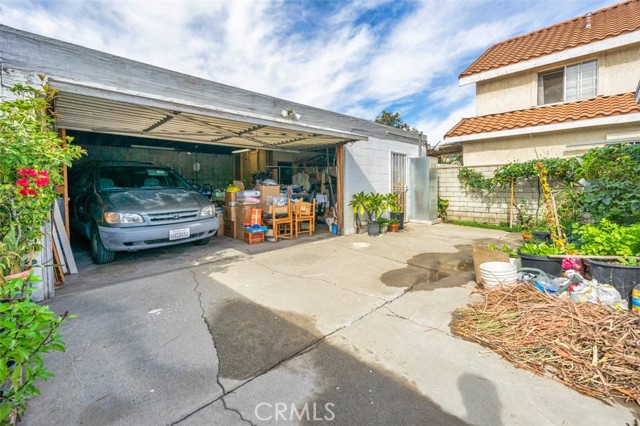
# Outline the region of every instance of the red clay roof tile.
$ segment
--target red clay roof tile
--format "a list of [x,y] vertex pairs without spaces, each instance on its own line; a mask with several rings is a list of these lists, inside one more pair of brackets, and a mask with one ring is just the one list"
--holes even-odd
[[634,113],[640,113],[640,106],[635,100],[635,94],[631,92],[609,96],[604,96],[568,103],[558,104],[483,116],[463,119],[459,122],[445,134],[445,138],[513,129],[560,123],[581,120]]
[[504,41],[493,46],[486,51],[464,71],[460,74],[460,78],[524,61],[583,45],[639,30],[640,26],[640,0],[629,0],[592,13],[590,28],[586,28],[586,18],[582,16],[514,38]]

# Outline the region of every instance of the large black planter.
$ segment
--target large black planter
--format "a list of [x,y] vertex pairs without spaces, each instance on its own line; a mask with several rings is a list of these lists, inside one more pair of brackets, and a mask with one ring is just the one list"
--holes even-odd
[[561,276],[562,272],[562,259],[552,259],[546,256],[539,256],[527,254],[524,254],[518,251],[518,255],[519,255],[521,259],[522,267],[535,268],[539,269],[550,275]]
[[371,236],[375,236],[379,235],[380,231],[380,228],[378,223],[369,223],[368,226],[368,235]]
[[587,262],[590,266],[590,270],[592,277],[602,284],[611,284],[619,291],[623,299],[629,298],[634,287],[640,283],[640,266],[636,265],[623,265],[588,259]]
[[401,230],[403,229],[404,221],[404,212],[396,212],[398,213],[391,212],[390,214],[390,218],[393,219],[397,219],[399,222],[399,229]]

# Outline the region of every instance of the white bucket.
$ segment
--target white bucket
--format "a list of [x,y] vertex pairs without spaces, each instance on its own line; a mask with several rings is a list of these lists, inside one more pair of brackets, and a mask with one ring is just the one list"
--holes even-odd
[[499,286],[513,283],[517,281],[517,267],[509,262],[485,262],[480,265],[480,271],[482,280],[485,288],[489,289],[499,287]]

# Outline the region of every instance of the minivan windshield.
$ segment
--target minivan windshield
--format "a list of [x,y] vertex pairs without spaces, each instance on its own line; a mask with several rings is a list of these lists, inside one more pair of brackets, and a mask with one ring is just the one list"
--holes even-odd
[[193,189],[191,185],[179,175],[171,169],[148,166],[108,166],[99,168],[98,185],[98,190],[143,189],[174,188],[189,189]]

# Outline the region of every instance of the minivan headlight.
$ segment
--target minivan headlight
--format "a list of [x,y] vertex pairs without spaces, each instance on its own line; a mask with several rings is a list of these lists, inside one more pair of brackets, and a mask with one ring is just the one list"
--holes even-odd
[[105,212],[104,216],[105,218],[105,222],[109,224],[131,224],[144,223],[144,219],[141,215],[134,213]]
[[201,211],[201,216],[211,216],[215,213],[213,205],[209,205],[211,206],[204,207]]

